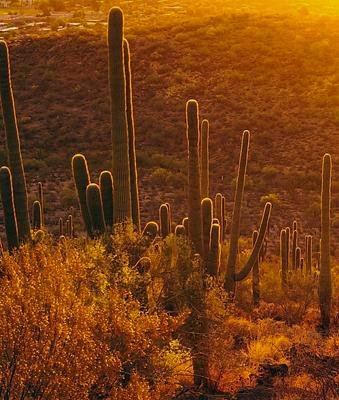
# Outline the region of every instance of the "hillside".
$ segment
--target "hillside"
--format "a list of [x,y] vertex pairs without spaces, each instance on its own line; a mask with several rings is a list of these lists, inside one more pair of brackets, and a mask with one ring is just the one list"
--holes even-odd
[[[256,224],[261,209],[260,196],[273,194],[277,196],[272,224],[280,226],[289,222],[295,217],[303,218],[305,231],[319,226],[319,205],[321,158],[326,151],[331,152],[336,165],[339,153],[339,27],[337,19],[308,17],[301,18],[285,15],[261,15],[241,13],[214,16],[181,16],[178,21],[161,19],[158,24],[131,26],[126,15],[126,25],[132,53],[133,85],[139,171],[143,220],[156,217],[160,201],[170,201],[177,219],[185,216],[185,101],[195,97],[200,103],[201,117],[209,119],[211,127],[211,175],[213,192],[222,191],[228,200],[227,212],[231,213],[232,192],[242,130],[249,129],[252,133],[251,153],[245,200],[250,207],[244,210],[244,231]],[[98,28],[27,37],[13,38],[10,42],[14,88],[29,186],[33,200],[37,181],[41,179],[46,188],[47,224],[55,226],[58,216],[67,216],[71,206],[77,206],[70,175],[70,159],[75,152],[83,152],[89,161],[93,175],[110,166],[110,122],[107,71],[106,33]],[[339,177],[334,174],[334,194],[339,186]],[[334,196],[333,206],[338,208],[339,204]]]

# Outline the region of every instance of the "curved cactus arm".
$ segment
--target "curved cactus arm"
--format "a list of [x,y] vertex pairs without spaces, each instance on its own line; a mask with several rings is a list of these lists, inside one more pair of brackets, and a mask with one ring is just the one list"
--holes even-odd
[[259,230],[258,237],[254,246],[251,254],[248,260],[242,269],[238,272],[234,274],[234,281],[240,281],[246,278],[251,271],[256,261],[257,262],[260,250],[264,241],[270,217],[272,207],[271,203],[266,203],[263,214]]

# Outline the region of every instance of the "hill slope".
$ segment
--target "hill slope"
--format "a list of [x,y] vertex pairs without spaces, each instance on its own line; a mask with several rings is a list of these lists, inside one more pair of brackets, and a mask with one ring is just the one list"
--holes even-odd
[[[302,20],[286,16],[262,16],[241,13],[221,16],[180,19],[180,24],[164,23],[150,27],[129,27],[127,36],[131,44],[135,112],[143,220],[157,215],[157,208],[161,201],[171,201],[177,219],[184,217],[185,141],[185,101],[195,97],[201,105],[201,116],[211,121],[211,166],[212,192],[221,191],[226,195],[230,214],[233,186],[242,130],[251,129],[252,137],[249,176],[245,200],[249,206],[244,211],[246,229],[256,224],[261,207],[259,201],[262,195],[275,194],[278,198],[272,224],[287,224],[296,216],[303,216],[307,230],[319,225],[317,205],[320,191],[321,156],[327,151],[332,153],[336,166],[339,154],[339,26],[335,18],[306,18]],[[85,30],[12,40],[11,47],[14,88],[30,189],[34,193],[37,178],[46,183],[46,207],[50,208],[48,222],[55,225],[58,215],[67,215],[75,199],[70,190],[70,157],[77,152],[84,152],[95,176],[103,168],[110,168],[110,123],[107,72],[106,32]],[[339,174],[335,174],[334,190],[339,187]]]

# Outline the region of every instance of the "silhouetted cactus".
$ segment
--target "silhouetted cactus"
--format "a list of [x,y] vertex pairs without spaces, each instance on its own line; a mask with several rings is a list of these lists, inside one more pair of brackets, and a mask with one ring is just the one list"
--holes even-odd
[[132,80],[130,62],[130,53],[128,41],[124,38],[124,62],[126,85],[126,101],[127,123],[128,128],[129,148],[130,177],[131,191],[132,220],[134,225],[139,232],[140,230],[140,209],[139,202],[138,179],[136,158],[135,143],[135,129],[134,125],[133,104]]
[[[297,230],[293,230],[292,241],[291,257],[292,261],[292,269],[296,269],[296,263],[295,265],[296,257],[296,249],[298,246],[298,232]],[[295,222],[294,221],[293,226],[297,223]]]
[[281,278],[282,288],[286,290],[288,283],[288,261],[287,240],[287,233],[286,229],[282,229],[280,235],[280,250],[281,270]]
[[185,217],[184,219],[183,217],[182,224],[185,228],[186,235],[188,236],[189,223],[187,222],[189,222],[188,217]]
[[236,264],[238,249],[238,244],[240,232],[241,206],[244,189],[246,172],[247,166],[250,135],[249,131],[244,131],[242,138],[237,180],[236,185],[236,190],[233,210],[231,230],[230,247],[227,263],[225,281],[224,286],[227,291],[234,294],[236,281],[244,279],[248,275],[257,259],[266,234],[267,227],[269,222],[271,207],[271,203],[266,203],[259,230],[258,238],[250,256],[247,262],[240,272],[236,273]]
[[186,120],[187,130],[188,152],[188,212],[189,224],[188,235],[195,251],[200,254],[202,253],[202,243],[201,220],[201,199],[200,180],[199,149],[198,147],[200,134],[199,129],[199,110],[197,101],[193,100],[188,100],[186,107]]
[[44,199],[43,186],[41,182],[38,182],[38,196],[41,207],[41,217],[42,215],[41,224],[43,227],[44,223]]
[[182,225],[180,224],[176,226],[175,231],[175,236],[185,236],[186,232],[185,231],[185,227]]
[[33,206],[33,229],[36,230],[40,230],[42,227],[42,209],[40,201],[34,201]]
[[159,232],[159,228],[158,224],[154,221],[149,221],[146,225],[142,233],[143,236],[147,236],[151,239],[154,240],[157,236]]
[[73,216],[70,214],[67,219],[68,223],[67,229],[68,229],[67,233],[70,238],[73,238],[74,236],[74,231]]
[[162,204],[159,209],[160,232],[160,234],[163,239],[167,237],[170,233],[170,229],[169,212],[169,208],[167,204]]
[[295,268],[296,270],[300,270],[301,268],[301,251],[300,247],[296,247],[295,256]]
[[86,191],[87,187],[90,183],[90,176],[89,172],[86,158],[81,154],[75,154],[72,159],[72,172],[75,185],[77,192],[79,204],[81,212],[87,233],[89,237],[93,237],[93,232],[91,223],[91,219],[87,204],[86,195]]
[[113,193],[114,191],[112,174],[108,171],[102,171],[99,178],[99,184],[103,206],[104,215],[106,227],[111,231],[113,224]]
[[297,225],[298,227],[297,222],[295,219],[293,222],[293,231],[297,231]]
[[207,273],[212,276],[216,277],[219,275],[220,259],[220,255],[221,251],[220,246],[220,225],[218,224],[212,224],[210,231],[209,251],[207,259]]
[[286,259],[287,265],[287,271],[288,271],[290,264],[290,250],[291,232],[290,227],[286,227],[286,247],[287,261]]
[[201,197],[204,198],[209,197],[209,124],[208,120],[204,119],[201,125],[201,144],[200,149],[201,171]]
[[[256,306],[259,304],[260,298],[260,284],[259,263],[259,256],[257,260],[254,264],[252,271],[252,300],[254,305]],[[257,239],[258,237],[258,231],[254,230],[256,231],[253,231],[252,240],[252,247],[254,247]]]
[[101,196],[100,189],[97,184],[92,183],[87,186],[86,195],[87,205],[91,220],[91,224],[94,236],[98,236],[105,233],[105,226],[104,215]]
[[204,260],[207,261],[209,255],[210,249],[210,237],[212,224],[213,214],[213,203],[211,199],[209,198],[204,198],[201,202],[202,225],[202,238],[203,252]]
[[220,239],[222,243],[224,239],[224,234],[223,236],[224,230],[224,219],[225,219],[223,207],[224,207],[224,202],[223,197],[221,193],[217,193],[215,197],[215,217],[218,219],[220,227]]
[[331,268],[330,255],[330,229],[331,185],[332,163],[330,154],[325,154],[323,158],[322,171],[321,205],[321,254],[320,265],[319,288],[319,298],[321,317],[322,327],[326,333],[330,326],[331,301],[332,293]]
[[123,36],[123,14],[121,8],[114,7],[110,10],[108,22],[108,39],[109,61],[109,77],[111,101],[112,142],[113,153],[112,154],[113,163],[114,199],[114,223],[123,222],[132,218],[131,189],[129,152],[129,140],[127,119],[126,106],[126,85],[124,61]]
[[172,231],[173,224],[175,227],[175,225],[172,221],[172,212],[170,203],[166,202],[165,205],[167,206],[168,210],[168,230],[170,234]]
[[12,176],[13,193],[17,223],[19,243],[31,238],[28,204],[26,183],[20,145],[20,139],[16,115],[14,99],[12,89],[10,67],[9,54],[7,45],[4,41],[0,41],[0,94],[3,118],[6,136],[7,151],[9,166]]
[[61,218],[59,218],[59,238],[64,235],[64,228],[63,219]]
[[17,224],[15,208],[13,196],[12,178],[11,173],[9,168],[5,167],[0,167],[0,190],[1,198],[3,206],[5,227],[6,234],[8,247],[9,251],[11,251],[15,248],[19,246],[19,241]]
[[306,272],[307,274],[311,274],[312,270],[312,254],[313,250],[312,237],[311,235],[307,235],[306,238]]

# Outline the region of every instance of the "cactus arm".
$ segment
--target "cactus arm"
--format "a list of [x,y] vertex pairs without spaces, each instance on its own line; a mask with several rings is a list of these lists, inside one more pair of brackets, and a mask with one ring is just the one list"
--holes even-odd
[[266,203],[263,214],[259,230],[258,237],[254,246],[251,254],[248,260],[242,269],[238,272],[234,274],[234,281],[240,281],[245,279],[252,269],[255,263],[258,259],[261,247],[263,243],[266,233],[270,217],[272,207],[271,203]]

